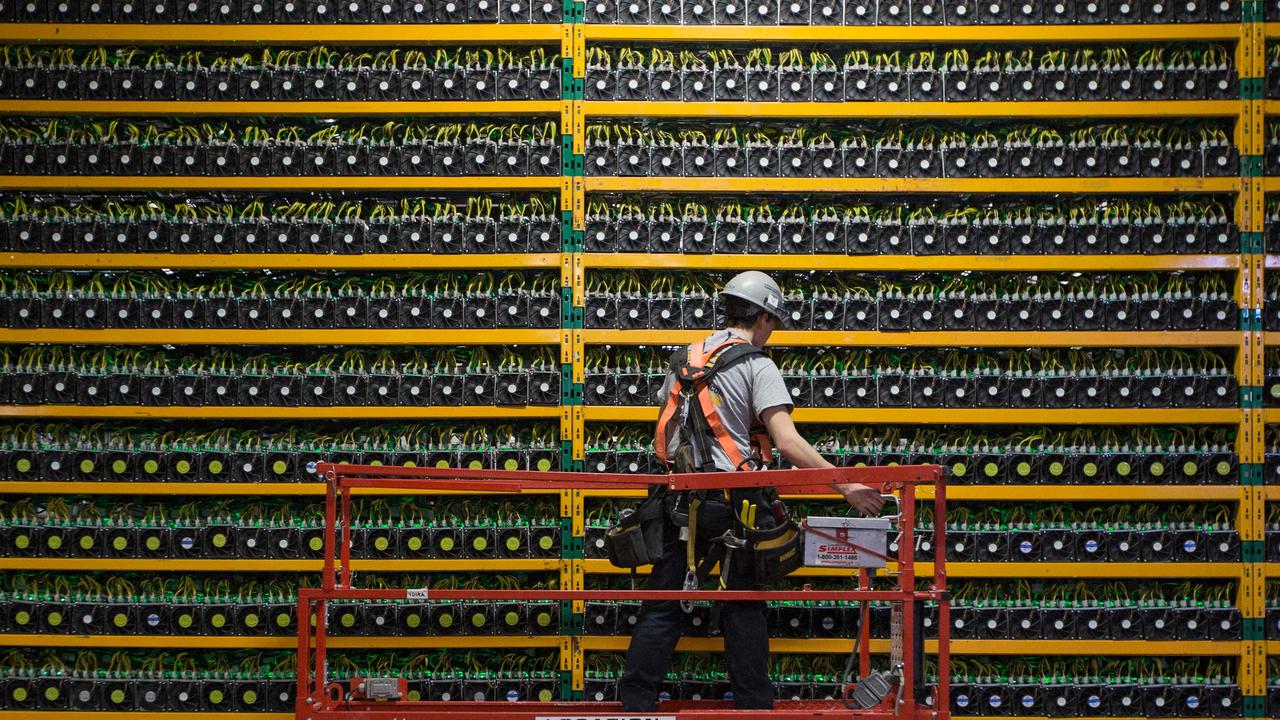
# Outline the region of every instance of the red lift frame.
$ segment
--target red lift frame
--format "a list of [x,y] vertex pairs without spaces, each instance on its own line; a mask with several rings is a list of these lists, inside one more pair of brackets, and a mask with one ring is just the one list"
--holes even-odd
[[[946,497],[942,468],[934,465],[661,475],[594,474],[562,472],[500,471],[319,464],[316,471],[327,483],[324,567],[321,588],[301,588],[298,597],[298,670],[296,712],[297,720],[462,720],[500,718],[515,720],[625,720],[632,717],[654,720],[794,720],[824,718],[871,720],[949,720],[949,609],[944,553],[937,551],[929,590],[917,591],[914,556],[916,487],[928,484],[934,486],[934,548],[944,548]],[[729,703],[712,701],[667,701],[656,713],[624,714],[617,703],[585,702],[348,701],[340,684],[326,680],[327,632],[326,605],[329,600],[365,600],[701,600],[860,601],[865,618],[870,600],[901,603],[903,664],[899,698],[892,691],[883,703],[868,710],[848,710],[838,701],[779,701],[771,711],[734,710]],[[858,588],[845,591],[718,591],[544,590],[532,591],[415,589],[361,590],[353,587],[349,543],[337,543],[337,528],[351,520],[351,489],[356,487],[410,490],[457,490],[481,493],[518,493],[524,490],[641,489],[660,484],[674,491],[772,486],[792,495],[830,494],[832,483],[861,483],[899,494],[901,510],[895,590],[872,591],[867,571],[858,572]],[[919,672],[910,649],[915,645],[915,604],[920,599],[938,603],[937,686],[930,705],[918,703],[911,690]],[[863,623],[859,647],[861,673],[865,676],[870,668],[870,623]],[[314,635],[306,619],[314,613],[317,620]]]

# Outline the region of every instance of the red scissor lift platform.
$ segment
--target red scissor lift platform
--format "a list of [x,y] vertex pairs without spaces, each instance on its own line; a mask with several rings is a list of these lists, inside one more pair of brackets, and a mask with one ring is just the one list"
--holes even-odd
[[[327,482],[324,568],[321,588],[299,589],[298,618],[316,617],[314,632],[307,621],[298,622],[298,679],[296,713],[298,720],[447,720],[505,718],[513,720],[624,720],[631,718],[670,720],[845,718],[863,720],[949,720],[949,606],[943,553],[937,553],[927,589],[918,591],[914,557],[917,487],[933,486],[934,548],[944,548],[946,498],[942,467],[930,465],[662,475],[642,475],[388,467],[320,463],[316,470]],[[840,601],[861,603],[864,619],[871,601],[889,601],[895,608],[890,657],[898,672],[897,683],[880,704],[865,710],[849,709],[839,700],[778,701],[772,710],[737,710],[723,701],[668,701],[659,704],[657,713],[623,714],[618,703],[570,701],[557,702],[375,701],[353,697],[347,684],[327,679],[327,601],[393,601],[525,600],[530,601],[713,600]],[[897,588],[871,591],[867,570],[851,571],[850,590],[726,591],[564,590],[360,589],[353,587],[349,543],[338,543],[338,528],[350,525],[352,488],[469,491],[479,493],[519,493],[526,490],[643,489],[660,484],[674,491],[772,486],[789,495],[830,495],[832,483],[860,483],[898,494],[900,507],[896,568],[889,568]],[[917,614],[924,600],[938,603],[937,685],[922,695],[919,656],[912,649],[922,647]],[[863,621],[858,645],[860,676],[870,672],[870,624]]]

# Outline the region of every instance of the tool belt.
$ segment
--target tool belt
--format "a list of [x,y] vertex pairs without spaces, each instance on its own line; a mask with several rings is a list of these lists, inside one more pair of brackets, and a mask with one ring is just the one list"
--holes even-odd
[[755,580],[764,585],[776,583],[803,565],[803,553],[804,537],[800,527],[787,516],[782,522],[769,529],[763,530],[744,528],[744,535],[752,554],[752,567]]
[[664,487],[653,492],[634,512],[623,511],[618,523],[606,531],[605,540],[607,557],[615,567],[633,569],[656,562],[663,554],[667,510],[665,501],[667,493]]

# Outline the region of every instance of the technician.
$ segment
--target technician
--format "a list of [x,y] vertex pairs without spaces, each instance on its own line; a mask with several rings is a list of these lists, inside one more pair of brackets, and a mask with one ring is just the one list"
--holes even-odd
[[[772,445],[796,468],[833,468],[798,432],[791,417],[793,403],[777,366],[762,350],[774,331],[785,324],[783,295],[778,285],[763,272],[749,271],[734,276],[720,293],[726,327],[675,353],[661,396],[664,400],[655,437],[655,452],[672,472],[700,472],[762,469],[772,457]],[[679,493],[667,499],[662,556],[653,566],[645,590],[673,590],[696,586],[710,570],[708,558],[721,562],[721,587],[733,590],[760,590],[751,547],[727,548],[724,535],[745,527],[767,529],[782,521],[781,507],[771,489]],[[688,617],[678,601],[647,601],[641,607],[618,688],[624,712],[653,712],[670,660]],[[771,709],[774,693],[768,674],[769,637],[763,601],[715,603],[712,618],[718,614],[724,637],[724,659],[735,705],[738,709]],[[833,486],[852,507],[869,516],[879,512],[884,503],[878,490],[858,483]]]

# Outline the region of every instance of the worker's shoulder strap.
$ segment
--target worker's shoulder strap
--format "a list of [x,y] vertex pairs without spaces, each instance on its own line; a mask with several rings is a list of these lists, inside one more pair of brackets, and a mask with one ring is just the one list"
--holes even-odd
[[764,351],[741,338],[730,338],[704,353],[702,341],[686,347],[678,348],[671,356],[669,368],[679,384],[705,383],[718,373],[756,356],[765,356]]
[[[682,392],[691,392],[694,401],[690,417],[704,424],[734,466],[742,469],[746,460],[725,427],[708,389],[709,382],[715,374],[755,356],[764,355],[761,349],[738,337],[730,337],[709,350],[704,349],[705,341],[698,341],[685,348],[679,349],[672,354],[670,368],[675,378],[660,414],[655,435],[655,450],[659,459],[669,466],[671,461],[667,456],[667,427],[679,407]],[[683,438],[692,442],[704,442],[701,432],[682,433]],[[699,454],[703,462],[710,463],[709,447]]]

